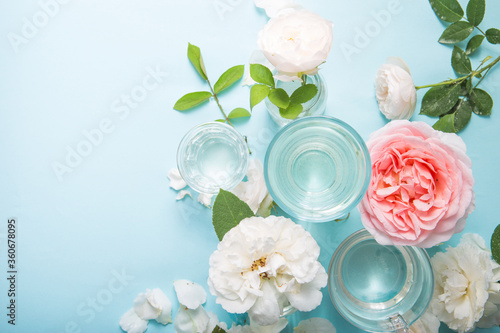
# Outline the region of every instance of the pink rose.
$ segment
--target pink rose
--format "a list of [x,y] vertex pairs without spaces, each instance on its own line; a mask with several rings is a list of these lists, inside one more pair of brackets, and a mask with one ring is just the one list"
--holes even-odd
[[422,247],[429,247],[448,240],[455,233],[461,232],[464,228],[467,215],[474,210],[473,178],[470,159],[466,154],[466,146],[462,139],[455,134],[445,133],[435,130],[424,122],[410,122],[406,120],[393,120],[381,129],[373,133],[367,143],[372,162],[372,173],[371,180],[367,193],[358,207],[365,227],[381,245],[410,245]]

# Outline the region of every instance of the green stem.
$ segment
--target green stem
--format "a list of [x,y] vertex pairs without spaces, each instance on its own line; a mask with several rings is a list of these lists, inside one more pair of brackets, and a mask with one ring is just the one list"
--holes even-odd
[[306,74],[302,74],[301,77],[302,81],[301,84],[302,86],[306,85],[307,81],[307,76]]
[[[496,58],[496,59],[486,66],[478,70],[474,71],[473,71],[469,74],[465,76],[454,79],[447,80],[439,83],[432,84],[420,86],[414,86],[417,90],[425,88],[433,87],[452,84],[456,83],[460,83],[481,73],[485,71],[486,70],[488,71],[499,62],[500,62],[500,56]],[[485,75],[481,78],[485,77],[487,73],[485,73]]]
[[[217,104],[227,123],[233,127],[234,129],[234,126],[224,111],[218,99],[217,95],[214,90],[208,78],[206,80],[209,86],[215,101],[216,101]],[[248,144],[246,137],[245,136],[245,141],[247,144],[249,154],[252,154],[252,152]]]
[[206,80],[209,86],[213,96],[218,106],[226,121],[229,124],[234,127],[230,120],[229,119],[226,114],[223,110],[223,109],[213,88],[208,78]]
[[487,35],[477,26],[474,27],[479,30],[485,37]]

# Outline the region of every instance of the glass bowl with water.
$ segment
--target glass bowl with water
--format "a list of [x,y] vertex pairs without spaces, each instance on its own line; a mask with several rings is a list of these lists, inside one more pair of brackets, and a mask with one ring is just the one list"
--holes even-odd
[[313,116],[302,118],[294,121],[280,130],[269,145],[265,159],[264,173],[267,186],[271,195],[280,208],[293,217],[310,222],[324,222],[344,218],[357,205],[364,195],[367,189],[371,173],[371,164],[368,150],[363,140],[353,128],[344,122],[332,117],[324,116]]
[[429,257],[425,250],[410,246],[386,246],[378,244],[368,231],[363,229],[354,233],[341,243],[335,252],[330,262],[328,286],[331,298],[336,308],[343,317],[354,325],[366,331],[373,332],[405,332],[426,310],[432,297],[434,286],[434,278]]
[[210,122],[196,126],[192,129],[184,136],[179,145],[177,153],[177,163],[179,171],[182,177],[191,188],[201,193],[215,194],[219,192],[219,189],[230,190],[240,183],[243,179],[247,171],[249,154],[248,147],[243,137],[232,127],[220,122]]

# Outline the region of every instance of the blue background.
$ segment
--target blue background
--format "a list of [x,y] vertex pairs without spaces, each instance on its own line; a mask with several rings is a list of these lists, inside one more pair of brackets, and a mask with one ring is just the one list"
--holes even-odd
[[[211,211],[188,198],[179,202],[175,201],[176,192],[168,187],[167,171],[176,165],[175,154],[180,138],[194,125],[220,118],[219,112],[213,101],[189,112],[181,113],[172,109],[176,100],[187,92],[208,89],[187,60],[187,42],[200,46],[212,83],[225,69],[238,64],[246,64],[256,45],[257,33],[267,21],[267,16],[249,0],[66,0],[54,7],[54,1],[17,0],[0,2],[0,266],[2,272],[0,282],[0,332],[120,332],[119,319],[131,306],[137,294],[148,288],[162,288],[174,305],[174,317],[178,306],[171,282],[177,279],[191,279],[207,288],[208,259],[218,242],[211,224]],[[376,71],[388,56],[399,56],[406,60],[417,85],[434,83],[455,76],[450,64],[451,48],[436,42],[445,26],[434,14],[427,1],[301,0],[300,4],[334,22],[334,43],[328,60],[321,68],[328,85],[327,113],[352,125],[364,139],[388,122],[378,110],[374,95],[373,81]],[[496,103],[490,117],[473,116],[467,128],[459,134],[467,144],[475,179],[476,209],[467,221],[466,232],[479,232],[488,242],[498,222],[498,186],[500,103],[500,68],[494,68],[480,85],[492,95]],[[7,223],[9,217],[18,218],[18,290],[16,327],[6,324]],[[303,224],[321,246],[321,261],[326,268],[337,245],[352,232],[361,228],[359,213],[355,209],[346,223]],[[263,160],[267,145],[277,130],[262,104],[256,107],[250,120],[237,122],[237,129],[247,136],[255,156]],[[289,317],[288,333],[302,319],[317,316],[329,318],[340,332],[359,332],[336,313],[325,287],[322,305],[310,313],[297,313]],[[238,85],[219,96],[227,111],[239,106],[248,108],[249,88]],[[53,163],[66,164],[69,152],[79,147],[88,154],[58,177]],[[488,0],[486,17],[480,26],[486,29],[499,24],[500,2]],[[500,46],[486,43],[472,57],[474,67],[487,55],[499,56]],[[233,319],[209,296],[205,308],[217,313],[220,320],[230,323]],[[145,78],[149,89],[138,103],[128,106],[121,97],[140,92]],[[151,322],[147,332],[174,332],[173,325],[164,326]],[[86,135],[100,127],[108,132],[94,137],[95,144],[88,146]],[[433,123],[436,119],[415,115],[412,119]],[[455,246],[461,238],[458,233],[448,243]],[[151,71],[159,72],[156,81],[147,78]],[[17,44],[11,41],[15,35],[23,40]],[[43,14],[43,6],[51,15]],[[39,27],[28,29],[35,22]],[[442,323],[441,332],[448,331]]]

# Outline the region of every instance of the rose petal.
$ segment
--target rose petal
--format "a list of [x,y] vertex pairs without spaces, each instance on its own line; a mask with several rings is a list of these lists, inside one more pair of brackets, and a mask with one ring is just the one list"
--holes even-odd
[[336,333],[336,329],[330,321],[324,318],[317,317],[311,318],[303,320],[294,328],[294,333],[309,333],[313,332],[318,333]]
[[201,305],[206,302],[206,293],[202,286],[191,281],[187,280],[174,280],[174,286],[177,296],[179,303],[190,309],[196,309]]
[[119,324],[123,331],[130,333],[142,333],[146,331],[147,327],[148,321],[141,319],[136,313],[133,308],[129,310],[121,317]]
[[187,186],[186,182],[184,180],[180,174],[179,170],[176,168],[172,168],[168,173],[167,175],[170,181],[170,182],[169,186],[174,189],[176,190],[180,190]]
[[175,333],[192,333],[205,332],[205,331],[210,323],[210,318],[205,310],[202,305],[195,309],[190,309],[184,306],[180,306],[177,314],[174,321]]
[[176,200],[181,200],[187,195],[192,198],[192,195],[190,191],[188,190],[181,190],[176,197]]

